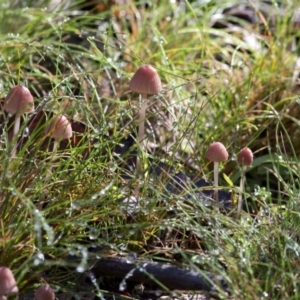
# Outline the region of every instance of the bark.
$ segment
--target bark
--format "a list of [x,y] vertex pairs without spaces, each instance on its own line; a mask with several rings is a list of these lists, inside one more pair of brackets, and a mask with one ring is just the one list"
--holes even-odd
[[204,274],[202,275],[195,271],[165,263],[134,260],[134,261],[118,257],[105,257],[96,262],[90,271],[97,277],[104,276],[130,280],[131,281],[147,284],[155,284],[159,287],[163,288],[164,287],[170,290],[190,290],[205,291],[209,292],[215,289],[217,285],[224,289],[225,285],[223,281],[218,282],[211,274]]

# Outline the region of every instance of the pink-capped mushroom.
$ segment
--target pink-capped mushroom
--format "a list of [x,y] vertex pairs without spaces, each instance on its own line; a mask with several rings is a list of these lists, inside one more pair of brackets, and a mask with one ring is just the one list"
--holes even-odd
[[55,116],[46,127],[45,130],[45,134],[49,136],[54,139],[54,142],[52,151],[55,152],[60,141],[62,140],[71,138],[73,134],[71,124],[65,115],[58,115],[60,116]]
[[[33,97],[29,89],[22,85],[18,85],[11,88],[9,92],[5,98],[3,107],[6,112],[10,113],[15,115],[15,119],[14,124],[12,136],[10,139],[12,142],[19,132],[20,126],[21,115],[27,113],[32,113],[34,110],[34,102]],[[17,144],[17,140],[11,151],[11,157],[14,158],[16,154]]]
[[52,288],[48,285],[41,285],[35,292],[34,296],[36,300],[55,300],[55,294]]
[[11,270],[7,267],[1,266],[0,269],[0,296],[5,296],[11,294],[15,294],[19,291],[13,274]]
[[[142,65],[134,74],[130,81],[129,86],[131,90],[140,94],[140,107],[139,118],[138,137],[138,141],[141,148],[142,148],[142,142],[144,138],[146,112],[148,104],[147,103],[147,95],[153,95],[157,94],[161,91],[162,87],[160,78],[156,69],[149,65]],[[141,164],[139,159],[137,156],[136,166],[136,170],[138,174],[142,172],[141,168]],[[136,196],[138,196],[138,186],[135,191]]]
[[144,133],[145,121],[147,105],[147,95],[153,95],[157,94],[161,91],[162,87],[160,78],[156,69],[149,65],[142,65],[136,72],[133,76],[130,81],[129,86],[131,90],[140,94],[141,98],[140,100],[141,104],[139,118],[139,123],[138,138],[140,144],[144,137]]
[[225,147],[222,143],[218,142],[213,142],[208,148],[206,152],[206,158],[214,162],[214,175],[215,199],[218,203],[219,200],[218,193],[218,185],[219,167],[219,163],[222,162],[226,161],[228,158],[228,153]]
[[[46,136],[48,136],[54,139],[52,150],[53,154],[56,151],[60,141],[62,140],[71,138],[73,135],[72,127],[71,124],[68,119],[65,115],[59,115],[52,118],[52,119],[48,125],[46,126],[45,131]],[[48,169],[46,177],[47,179],[50,175],[52,170],[52,166],[51,165]]]

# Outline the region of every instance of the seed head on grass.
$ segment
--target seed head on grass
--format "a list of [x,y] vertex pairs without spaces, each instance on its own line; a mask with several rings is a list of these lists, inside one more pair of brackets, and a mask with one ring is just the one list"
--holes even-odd
[[244,147],[240,152],[237,158],[238,163],[242,166],[242,172],[240,180],[240,188],[239,195],[237,212],[237,216],[239,217],[242,209],[242,205],[243,201],[242,195],[244,188],[244,183],[246,168],[252,164],[253,160],[253,154],[251,149],[247,147]]
[[214,162],[214,179],[215,195],[215,199],[218,203],[219,200],[218,193],[218,183],[219,169],[218,171],[219,162],[223,162],[227,160],[228,158],[228,153],[225,147],[222,143],[218,142],[213,142],[208,148],[206,152],[206,158]]

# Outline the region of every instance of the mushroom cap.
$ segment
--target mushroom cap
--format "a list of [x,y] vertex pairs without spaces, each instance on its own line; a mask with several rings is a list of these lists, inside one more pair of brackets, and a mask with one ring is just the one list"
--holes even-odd
[[35,295],[34,296],[36,300],[54,300],[55,298],[55,294],[52,288],[48,285],[42,285],[35,291]]
[[50,123],[46,126],[45,131],[46,134],[49,135],[56,140],[61,140],[71,138],[73,133],[72,131],[72,127],[66,116],[62,115],[60,115],[53,118]]
[[18,293],[18,289],[14,276],[12,272],[9,268],[5,267],[1,266],[3,267],[0,267],[0,295],[2,295],[13,294]]
[[130,89],[135,92],[142,94],[148,94],[153,95],[158,93],[162,90],[161,82],[160,78],[156,70],[156,69],[149,65],[142,65],[136,72],[131,79],[129,85]]
[[25,113],[30,113],[34,111],[34,104],[33,97],[28,88],[25,87],[21,85],[18,85],[11,88],[4,101],[4,105],[3,106],[5,110],[6,111],[10,113],[22,114]]
[[225,147],[222,143],[218,142],[213,142],[208,148],[206,152],[206,158],[214,162],[222,162],[227,160],[228,158],[228,153]]
[[253,153],[251,149],[247,147],[244,147],[240,152],[237,158],[238,163],[239,163],[244,166],[248,166],[252,164],[253,160]]

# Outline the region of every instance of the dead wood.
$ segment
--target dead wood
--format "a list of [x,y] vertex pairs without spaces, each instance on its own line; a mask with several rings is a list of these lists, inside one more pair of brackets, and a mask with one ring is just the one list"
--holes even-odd
[[198,274],[200,273],[195,271],[165,263],[134,260],[129,260],[125,258],[117,257],[104,257],[97,261],[92,268],[91,271],[96,277],[104,276],[118,278],[146,284],[155,284],[158,288],[160,284],[170,290],[193,290],[210,292],[215,290],[218,285],[223,289],[225,289],[225,284],[223,280],[219,280],[210,274]]

